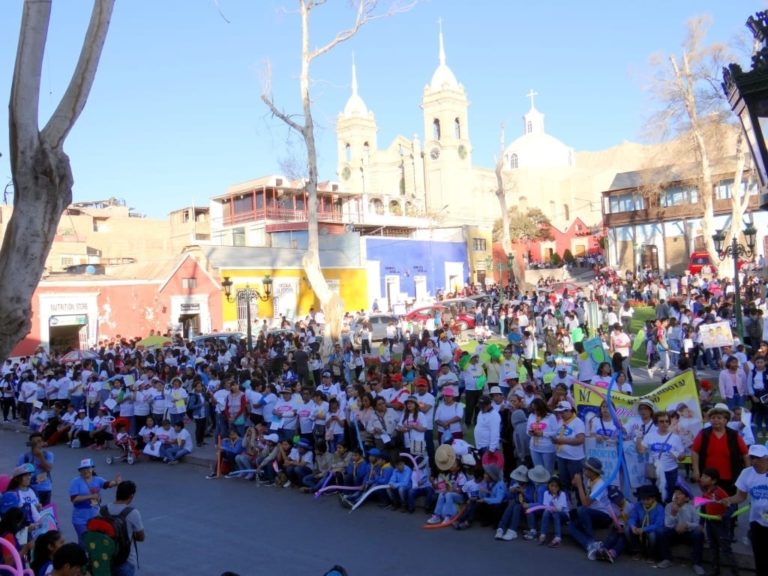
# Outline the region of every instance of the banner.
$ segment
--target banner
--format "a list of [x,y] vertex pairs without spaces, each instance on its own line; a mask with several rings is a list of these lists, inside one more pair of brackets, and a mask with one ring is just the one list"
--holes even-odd
[[701,341],[703,348],[707,349],[733,345],[733,337],[730,324],[727,320],[714,323],[700,324],[698,329],[701,336]]
[[[681,437],[686,453],[690,453],[690,448],[696,435],[701,429],[703,425],[698,393],[692,370],[687,370],[649,393],[641,396],[631,396],[619,393],[612,393],[613,405],[625,432],[625,461],[629,470],[629,479],[632,486],[636,487],[643,483],[645,457],[637,453],[634,442],[640,421],[637,410],[637,404],[643,399],[652,401],[657,411],[664,410],[671,414],[671,429]],[[606,389],[577,382],[574,385],[573,395],[578,416],[585,422],[587,430],[595,428],[589,424],[592,419],[600,417],[600,406],[606,397]],[[587,439],[585,446],[588,457],[593,456],[598,457],[603,463],[606,478],[610,475],[618,460],[615,441],[599,443],[592,437]]]

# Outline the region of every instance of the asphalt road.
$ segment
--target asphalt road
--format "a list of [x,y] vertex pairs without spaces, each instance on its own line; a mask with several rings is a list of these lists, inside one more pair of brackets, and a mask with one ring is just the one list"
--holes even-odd
[[[495,542],[492,528],[475,527],[466,531],[421,529],[426,517],[420,510],[413,515],[385,511],[370,503],[353,513],[340,507],[337,499],[329,495],[318,500],[291,489],[257,487],[254,483],[234,480],[205,480],[206,469],[184,463],[174,467],[141,461],[132,466],[121,464],[106,466],[103,453],[55,446],[54,495],[67,539],[75,538],[70,521],[71,507],[66,494],[68,483],[75,475],[80,458],[92,456],[97,460],[97,472],[110,480],[117,473],[138,483],[138,492],[134,503],[144,518],[147,540],[139,546],[140,575],[218,576],[227,569],[245,576],[265,574],[320,576],[335,563],[345,566],[351,576],[429,575],[454,576],[480,573],[486,576],[545,574],[564,571],[574,574],[620,570],[625,576],[654,573],[654,569],[645,563],[622,558],[616,566],[591,562],[570,542],[555,550],[523,541]],[[10,471],[24,448],[25,434],[0,429],[0,471]],[[663,572],[671,576],[690,573],[690,567],[676,566]],[[113,498],[114,491],[107,491],[105,501]]]

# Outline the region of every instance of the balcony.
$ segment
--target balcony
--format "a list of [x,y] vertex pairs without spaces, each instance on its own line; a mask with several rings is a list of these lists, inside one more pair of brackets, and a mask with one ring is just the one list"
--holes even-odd
[[[666,207],[654,204],[650,205],[646,202],[645,208],[638,210],[603,214],[603,221],[606,228],[613,228],[627,225],[677,221],[687,219],[697,219],[703,216],[703,207],[701,203],[689,203]],[[713,203],[713,209],[714,215],[723,215],[730,214],[732,210],[731,200],[727,198],[723,199],[714,198]],[[759,196],[754,194],[749,196],[747,212],[751,212],[758,209]]]

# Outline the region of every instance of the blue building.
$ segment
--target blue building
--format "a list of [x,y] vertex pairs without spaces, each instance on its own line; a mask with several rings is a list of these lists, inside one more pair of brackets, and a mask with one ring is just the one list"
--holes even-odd
[[369,299],[371,303],[376,299],[383,310],[392,310],[396,305],[423,301],[435,296],[437,290],[452,291],[465,286],[468,270],[468,258],[466,242],[409,239],[405,238],[363,237],[365,257],[367,263]]

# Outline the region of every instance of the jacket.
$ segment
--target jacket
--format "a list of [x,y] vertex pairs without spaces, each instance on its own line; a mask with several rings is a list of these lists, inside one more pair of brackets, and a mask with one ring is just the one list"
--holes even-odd
[[664,527],[665,513],[664,508],[661,504],[657,503],[650,510],[646,510],[641,502],[637,502],[632,507],[629,517],[628,524],[630,528],[641,527],[644,533],[655,532],[661,532]]
[[492,486],[490,495],[484,498],[484,502],[487,504],[500,504],[507,499],[507,486],[504,480],[499,480]]
[[364,459],[356,463],[353,461],[348,464],[345,470],[345,479],[348,478],[351,485],[356,486],[363,485],[368,477],[370,470],[370,464]]
[[411,486],[412,469],[406,465],[401,472],[396,467],[392,472],[388,484],[394,488],[404,488],[409,489]]

